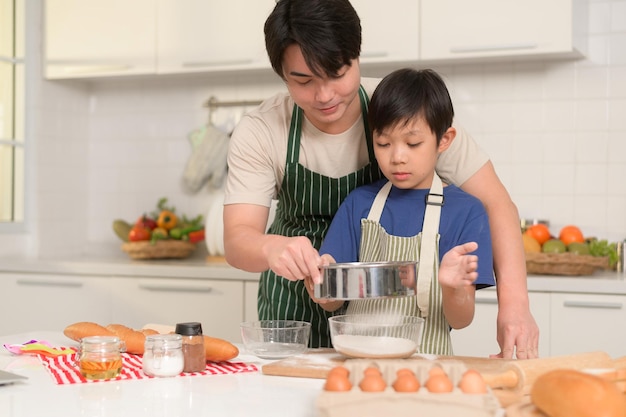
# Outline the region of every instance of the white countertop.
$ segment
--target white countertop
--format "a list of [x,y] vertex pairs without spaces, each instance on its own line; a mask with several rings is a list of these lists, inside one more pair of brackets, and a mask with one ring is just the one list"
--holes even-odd
[[56,346],[76,346],[60,332],[31,332],[0,337],[0,368],[29,378],[25,381],[0,387],[0,416],[5,417],[127,417],[192,417],[212,416],[255,417],[288,415],[294,417],[316,416],[315,400],[322,390],[324,381],[320,379],[296,378],[263,375],[260,370],[262,365],[269,362],[244,353],[232,360],[256,364],[260,371],[237,374],[179,377],[62,385],[56,385],[36,357],[28,355],[13,355],[1,346],[5,343],[20,344],[32,339],[45,340]]

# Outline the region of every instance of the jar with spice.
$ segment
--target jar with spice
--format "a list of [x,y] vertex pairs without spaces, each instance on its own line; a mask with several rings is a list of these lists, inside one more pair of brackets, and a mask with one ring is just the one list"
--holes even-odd
[[184,360],[184,365],[183,372],[189,373],[192,372],[200,372],[206,370],[206,357],[201,323],[197,322],[176,323],[175,333],[182,336],[182,348]]
[[184,370],[184,359],[182,347],[182,336],[178,334],[158,334],[146,336],[142,367],[143,371],[146,375],[158,377],[170,377],[178,375]]

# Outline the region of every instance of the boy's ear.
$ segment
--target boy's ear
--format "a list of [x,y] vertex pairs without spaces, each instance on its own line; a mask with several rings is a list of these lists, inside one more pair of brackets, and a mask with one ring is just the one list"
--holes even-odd
[[439,143],[438,150],[439,154],[440,153],[444,151],[449,148],[449,147],[455,138],[456,136],[456,129],[453,127],[449,127],[443,135]]

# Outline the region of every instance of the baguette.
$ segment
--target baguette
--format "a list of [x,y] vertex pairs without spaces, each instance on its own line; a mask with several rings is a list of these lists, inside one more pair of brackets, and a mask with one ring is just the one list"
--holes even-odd
[[121,324],[109,324],[106,328],[120,338],[125,344],[126,352],[133,354],[143,355],[145,347],[145,339],[146,335],[143,331],[138,331]]
[[78,322],[70,325],[65,328],[63,332],[65,336],[75,341],[79,342],[83,337],[96,336],[115,336],[115,334],[109,330],[102,326],[96,323],[90,322]]
[[237,347],[228,341],[221,339],[211,337],[204,335],[204,343],[206,359],[207,361],[216,362],[227,361],[236,357],[240,353]]
[[531,389],[530,396],[534,405],[549,417],[626,417],[626,398],[613,383],[598,376],[571,369],[560,369],[545,373],[537,378]]

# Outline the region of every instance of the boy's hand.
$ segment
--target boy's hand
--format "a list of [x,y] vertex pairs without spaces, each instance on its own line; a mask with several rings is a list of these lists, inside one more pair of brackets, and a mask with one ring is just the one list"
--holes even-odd
[[479,247],[476,242],[469,242],[453,248],[445,254],[442,260],[439,271],[438,280],[442,286],[453,288],[457,288],[472,285],[478,276],[477,270],[478,262],[478,257],[475,255],[468,255]]

